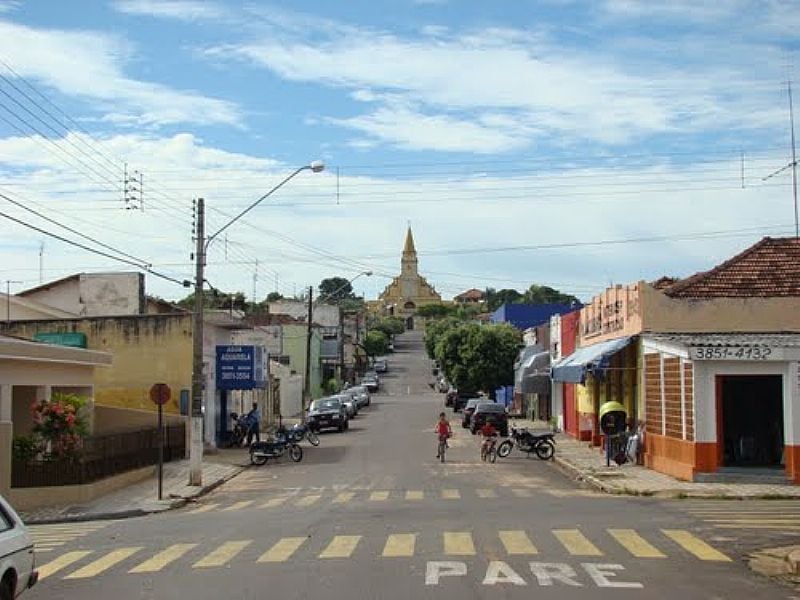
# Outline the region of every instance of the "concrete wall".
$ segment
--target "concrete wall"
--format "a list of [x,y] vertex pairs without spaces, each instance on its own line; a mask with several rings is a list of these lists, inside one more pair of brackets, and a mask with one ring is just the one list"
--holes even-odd
[[[306,337],[307,331],[306,325],[284,325],[283,348],[284,354],[290,356],[290,368],[303,378],[305,370]],[[318,398],[322,395],[321,383],[322,370],[320,363],[320,352],[322,340],[319,332],[315,329],[312,333],[310,378],[312,398]]]
[[47,284],[24,293],[24,297],[66,311],[83,316],[116,316],[141,314],[145,312],[144,291],[144,276],[140,273],[82,273],[75,277]]
[[192,358],[192,314],[152,315],[130,317],[94,318],[48,321],[32,321],[11,323],[10,333],[30,338],[37,332],[80,332],[86,334],[89,349],[105,351],[113,355],[113,364],[109,367],[96,369],[94,379],[96,404],[153,411],[155,407],[149,398],[149,389],[156,382],[167,383],[173,390],[173,397],[164,408],[167,413],[179,413],[179,390],[191,388]]
[[[94,407],[94,435],[100,435],[152,428],[157,427],[157,415],[152,411],[138,410],[99,405]],[[177,425],[184,422],[188,428],[188,417],[172,414],[166,414],[164,418],[165,425]]]

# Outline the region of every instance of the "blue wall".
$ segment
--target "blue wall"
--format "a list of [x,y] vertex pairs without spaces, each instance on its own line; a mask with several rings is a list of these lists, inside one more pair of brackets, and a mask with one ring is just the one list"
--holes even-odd
[[581,308],[580,304],[575,305],[567,304],[504,304],[491,315],[491,322],[496,323],[509,323],[519,330],[523,330],[544,324],[549,322],[550,317],[556,314],[565,314]]

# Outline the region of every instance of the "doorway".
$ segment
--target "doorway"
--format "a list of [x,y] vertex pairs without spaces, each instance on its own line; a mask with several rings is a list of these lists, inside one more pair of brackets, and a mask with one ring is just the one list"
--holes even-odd
[[781,468],[784,447],[783,398],[783,381],[781,375],[749,375],[747,376],[721,376],[721,422],[723,446],[723,466],[742,467],[762,467]]
[[412,317],[407,317],[406,322],[406,330],[410,331],[414,329],[414,318]]

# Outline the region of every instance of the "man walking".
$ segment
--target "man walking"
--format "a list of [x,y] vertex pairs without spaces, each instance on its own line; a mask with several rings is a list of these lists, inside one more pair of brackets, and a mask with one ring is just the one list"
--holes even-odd
[[254,402],[251,409],[246,416],[248,427],[246,444],[249,447],[252,441],[253,437],[255,437],[256,442],[260,442],[260,425],[261,418],[258,404]]

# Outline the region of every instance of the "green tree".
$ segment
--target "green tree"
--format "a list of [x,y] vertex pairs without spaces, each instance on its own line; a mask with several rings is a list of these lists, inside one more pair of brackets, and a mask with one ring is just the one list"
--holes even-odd
[[269,293],[266,298],[266,302],[275,302],[284,299],[283,295],[276,291]]
[[363,342],[363,348],[367,355],[371,357],[379,356],[387,353],[389,340],[388,336],[381,331],[375,330],[368,331]]
[[453,314],[456,310],[455,307],[443,304],[430,304],[421,306],[417,310],[417,314],[423,318],[440,319]]
[[322,280],[318,287],[320,300],[333,304],[338,304],[345,299],[350,299],[355,297],[353,293],[352,286],[349,280],[341,277],[330,277]]
[[[208,290],[204,289],[203,294],[204,299],[203,304],[206,309],[226,310],[231,309],[249,312],[251,308],[250,304],[247,300],[245,294],[241,292],[227,293],[213,288]],[[180,306],[189,309],[194,309],[194,304],[195,294],[192,293],[175,303]]]
[[456,317],[448,317],[443,319],[437,320],[427,324],[425,332],[425,347],[429,358],[436,359],[435,350],[437,344],[440,338],[450,329],[457,327],[464,322]]
[[566,294],[547,286],[543,286],[532,284],[527,291],[523,294],[522,302],[530,304],[540,304],[553,303],[568,304],[575,303],[576,305],[581,302],[574,296]]
[[395,317],[392,316],[388,317],[383,317],[376,320],[370,324],[369,329],[383,332],[390,340],[392,336],[402,334],[405,330],[405,325],[404,320],[400,317]]
[[434,350],[435,357],[439,362],[448,380],[459,389],[472,391],[483,390],[487,392],[493,397],[497,388],[512,384],[514,379],[514,362],[518,354],[522,334],[509,324],[480,325],[475,323],[464,323],[448,329],[438,338]]
[[524,295],[515,289],[506,289],[496,290],[493,288],[487,288],[487,292],[486,296],[487,302],[487,307],[490,312],[494,311],[504,304],[509,303],[518,303]]

